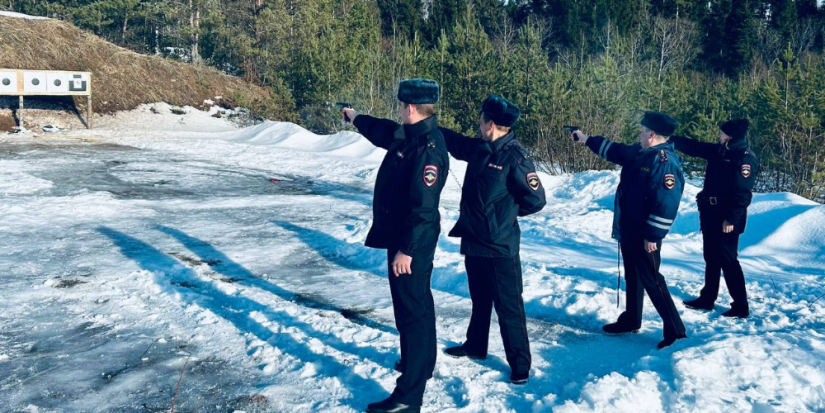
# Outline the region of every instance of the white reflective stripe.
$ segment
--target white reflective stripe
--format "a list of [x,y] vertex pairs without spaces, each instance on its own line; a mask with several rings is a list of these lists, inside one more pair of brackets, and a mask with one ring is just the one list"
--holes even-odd
[[665,224],[671,224],[675,221],[672,219],[667,219],[651,214],[649,216],[650,220],[651,219],[659,222]]
[[608,142],[608,140],[604,139],[601,145],[598,153],[600,157],[604,157],[603,152],[605,147]]
[[657,223],[651,220],[648,220],[647,223],[648,224],[655,227],[665,230],[668,230],[672,227],[669,225],[665,225]]
[[607,157],[608,152],[610,148],[613,144],[613,142],[612,141],[608,141],[608,143],[604,150],[602,157],[606,159]]

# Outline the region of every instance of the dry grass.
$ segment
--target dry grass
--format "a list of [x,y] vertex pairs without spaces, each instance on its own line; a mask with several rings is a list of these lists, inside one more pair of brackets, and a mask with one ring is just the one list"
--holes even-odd
[[0,132],[8,132],[13,130],[17,125],[16,120],[10,115],[4,114],[0,114]]
[[[167,102],[174,105],[200,106],[204,100],[219,96],[235,104],[249,107],[265,116],[278,118],[284,106],[272,101],[270,90],[222,73],[212,68],[172,61],[159,57],[142,55],[105,41],[68,23],[57,20],[34,20],[0,17],[0,67],[14,69],[87,71],[92,72],[93,105],[96,113],[110,113],[116,111],[133,109],[144,103]],[[85,107],[85,97],[75,99],[79,108]]]

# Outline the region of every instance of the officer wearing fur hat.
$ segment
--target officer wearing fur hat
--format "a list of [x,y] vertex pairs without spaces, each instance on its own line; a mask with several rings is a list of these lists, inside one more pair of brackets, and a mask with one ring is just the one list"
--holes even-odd
[[511,129],[520,115],[520,110],[516,105],[499,96],[490,95],[483,103],[479,117],[479,128],[482,139],[470,138],[442,128],[448,151],[456,158],[468,163],[464,180],[458,221],[448,236],[461,237],[461,252],[464,256],[472,305],[472,313],[466,340],[462,345],[446,349],[446,353],[454,357],[486,359],[492,308],[497,313],[507,361],[511,368],[511,384],[523,384],[528,381],[531,364],[531,359],[522,294],[522,271],[519,255],[520,233],[517,217],[536,213],[546,205],[545,192],[531,160]]
[[669,292],[664,278],[659,271],[661,260],[660,252],[663,238],[667,235],[676,217],[683,189],[684,181],[680,158],[674,152],[673,144],[667,140],[675,131],[677,124],[676,120],[666,114],[657,112],[646,112],[641,121],[639,143],[628,145],[608,140],[600,136],[588,136],[577,130],[573,132],[573,137],[604,159],[622,166],[620,180],[615,197],[613,235],[620,243],[626,277],[626,309],[615,323],[608,324],[603,327],[604,332],[615,334],[635,332],[641,327],[644,292],[647,293],[663,322],[664,338],[657,346],[661,349],[669,346],[679,339],[686,338],[686,331]]
[[686,307],[699,310],[713,310],[718,294],[722,271],[732,299],[731,309],[721,315],[728,317],[745,318],[750,315],[743,271],[738,260],[738,239],[745,229],[747,217],[747,209],[751,202],[753,189],[759,169],[759,160],[748,146],[747,135],[749,123],[745,118],[721,123],[718,144],[702,142],[684,137],[672,136],[676,149],[688,155],[707,160],[704,187],[697,197],[704,246],[705,272],[705,283],[699,297],[685,302]]
[[389,281],[396,325],[400,338],[402,373],[390,398],[367,406],[367,412],[376,413],[420,412],[426,382],[432,375],[436,360],[436,330],[433,298],[430,287],[434,254],[440,231],[439,199],[448,173],[448,156],[442,135],[438,128],[434,105],[439,101],[439,86],[435,81],[427,79],[411,79],[400,82],[398,90],[402,123],[358,114],[352,109],[343,109],[344,116],[373,144],[387,150],[376,179],[373,206],[373,223],[365,243],[367,247],[387,250]]

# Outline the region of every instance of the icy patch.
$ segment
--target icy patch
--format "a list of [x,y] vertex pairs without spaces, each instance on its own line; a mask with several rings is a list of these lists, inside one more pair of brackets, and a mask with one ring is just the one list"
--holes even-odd
[[14,171],[0,171],[0,194],[7,195],[23,195],[32,194],[52,188],[53,182],[46,180],[35,177],[26,173]]

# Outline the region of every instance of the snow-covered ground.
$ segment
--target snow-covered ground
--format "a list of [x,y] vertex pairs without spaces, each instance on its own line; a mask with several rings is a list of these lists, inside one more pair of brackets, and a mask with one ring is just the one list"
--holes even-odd
[[[371,191],[382,152],[353,132],[320,137],[291,124],[270,122],[242,129],[191,108],[186,115],[154,114],[147,107],[95,121],[97,129],[34,137],[30,134],[0,138],[0,353],[0,411],[164,411],[170,409],[182,371],[176,411],[353,412],[389,394],[398,375],[391,368],[398,355],[383,253],[362,246],[371,218]],[[605,337],[599,328],[616,317],[616,243],[610,239],[611,207],[618,173],[609,171],[542,177],[549,203],[541,213],[522,220],[525,300],[534,364],[533,377],[527,386],[510,386],[498,328],[491,328],[491,356],[485,361],[466,361],[440,356],[425,396],[425,412],[733,411],[782,412],[825,411],[825,298],[813,302],[825,292],[825,207],[788,193],[756,195],[741,254],[748,281],[752,318],[732,321],[719,316],[729,301],[724,285],[717,311],[706,313],[686,310],[680,300],[699,293],[703,266],[694,185],[687,188],[674,229],[663,247],[663,269],[690,336],[662,352],[654,348],[661,335],[661,323],[648,301],[641,334]],[[462,342],[469,318],[470,301],[457,240],[445,236],[456,220],[464,163],[453,161],[453,174],[442,196],[443,234],[436,256],[434,278],[439,349]]]

